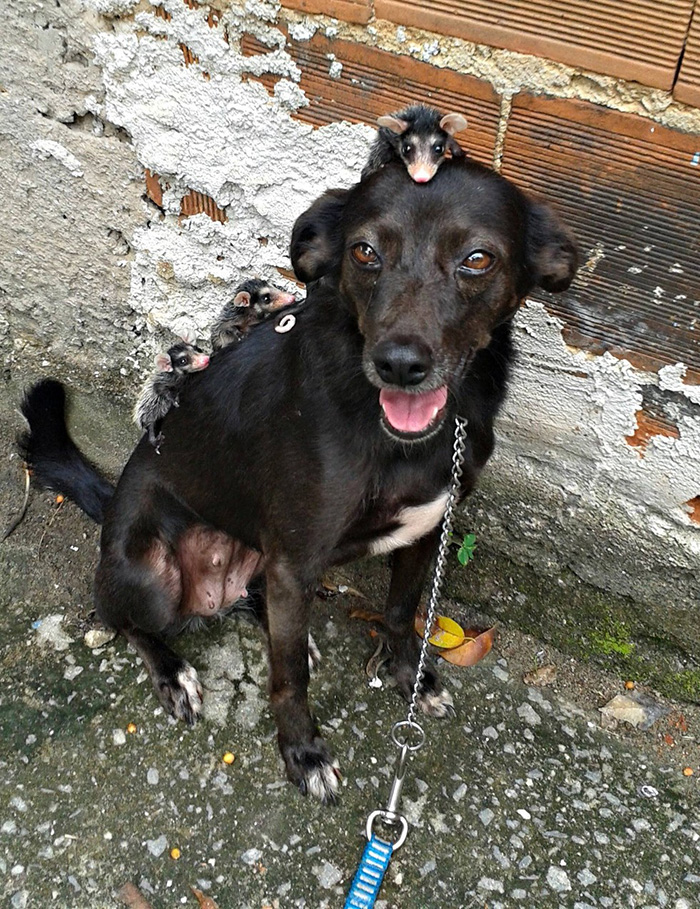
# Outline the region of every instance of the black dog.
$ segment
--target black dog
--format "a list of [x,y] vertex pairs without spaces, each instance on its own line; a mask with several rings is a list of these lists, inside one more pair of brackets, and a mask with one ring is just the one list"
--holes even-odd
[[[467,417],[469,425],[462,493],[467,495],[493,449],[493,421],[505,391],[511,354],[510,320],[524,296],[537,285],[556,292],[567,288],[577,267],[574,243],[547,205],[531,200],[505,179],[468,159],[447,161],[428,184],[416,185],[401,164],[390,164],[350,190],[326,192],[295,222],[290,253],[297,276],[309,285],[307,304],[296,312],[295,328],[281,335],[270,322],[260,326],[244,345],[229,347],[185,383],[178,408],[166,416],[168,444],[159,455],[142,439],[127,464],[112,497],[92,466],[76,469],[80,454],[62,428],[62,388],[53,382],[40,384],[28,396],[30,456],[40,480],[42,461],[50,460],[53,483],[78,500],[106,505],[96,588],[97,615],[133,643],[149,668],[158,696],[170,713],[193,723],[201,709],[201,691],[195,671],[162,638],[193,615],[214,615],[243,595],[254,575],[265,577],[264,620],[269,641],[271,701],[279,732],[279,744],[290,779],[325,802],[333,799],[338,786],[334,761],[309,712],[307,649],[310,607],[317,579],[328,566],[366,555],[395,551],[385,619],[393,673],[404,696],[410,695],[419,653],[412,622],[435,549],[450,476],[455,414]],[[441,717],[451,702],[432,667],[425,676],[420,701],[424,712]],[[53,421],[54,451],[46,421]],[[61,462],[71,471],[61,483]]]

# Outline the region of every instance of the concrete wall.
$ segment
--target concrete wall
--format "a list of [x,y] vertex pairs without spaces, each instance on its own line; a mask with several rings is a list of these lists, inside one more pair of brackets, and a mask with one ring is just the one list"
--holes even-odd
[[[6,188],[0,239],[2,253],[0,335],[5,368],[15,377],[50,371],[119,391],[136,387],[154,352],[174,333],[192,329],[204,340],[211,320],[242,276],[259,275],[290,287],[287,245],[293,220],[326,187],[347,185],[356,180],[374,133],[368,124],[337,122],[319,126],[319,102],[305,83],[305,48],[310,39],[343,41],[429,67],[436,87],[452,72],[474,79],[494,120],[490,156],[497,168],[508,158],[508,123],[520,93],[589,102],[682,134],[689,141],[700,135],[700,111],[675,101],[670,92],[379,20],[353,24],[287,10],[263,0],[202,6],[181,0],[61,0],[61,6],[35,0],[6,0],[0,59],[0,179]],[[693,615],[700,550],[700,507],[692,511],[700,490],[700,386],[686,381],[700,364],[597,351],[589,344],[573,345],[566,322],[542,299],[527,302],[516,320],[520,357],[511,395],[499,426],[501,446],[468,513],[488,544],[551,573],[568,566],[586,580],[671,611],[700,648]],[[586,266],[571,305],[583,294],[606,251],[592,243],[583,250]],[[331,52],[320,94],[349,76],[350,64]],[[645,435],[650,401],[664,412]]]

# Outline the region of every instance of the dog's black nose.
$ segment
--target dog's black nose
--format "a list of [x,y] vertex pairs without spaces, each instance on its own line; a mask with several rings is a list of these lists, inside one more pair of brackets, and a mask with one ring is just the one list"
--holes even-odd
[[420,384],[426,377],[432,368],[432,358],[430,352],[425,345],[419,342],[399,343],[389,340],[380,343],[375,347],[372,356],[375,367],[381,379],[387,383],[400,386],[411,386]]

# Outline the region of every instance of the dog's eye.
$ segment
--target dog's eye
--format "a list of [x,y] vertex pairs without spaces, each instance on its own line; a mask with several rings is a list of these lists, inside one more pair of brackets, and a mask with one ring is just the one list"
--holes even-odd
[[371,266],[379,264],[379,257],[372,247],[366,243],[359,243],[352,247],[351,252],[352,256],[357,263],[364,266]]
[[475,250],[466,257],[461,264],[461,269],[471,274],[480,274],[488,270],[493,263],[494,259],[493,255],[483,250]]

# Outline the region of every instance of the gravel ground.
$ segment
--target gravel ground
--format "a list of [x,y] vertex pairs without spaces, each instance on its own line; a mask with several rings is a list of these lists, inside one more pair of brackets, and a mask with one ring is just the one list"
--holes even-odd
[[[2,906],[110,909],[123,905],[116,894],[127,881],[136,885],[153,909],[198,904],[190,888],[198,888],[224,909],[341,907],[363,847],[362,831],[367,813],[386,802],[396,751],[388,739],[391,726],[406,710],[391,687],[370,688],[363,668],[374,647],[366,624],[348,616],[359,601],[348,595],[317,601],[312,630],[324,658],[311,683],[310,697],[322,729],[340,761],[343,778],[340,804],[327,809],[302,796],[284,779],[265,691],[267,671],[262,636],[244,612],[179,640],[177,647],[200,671],[207,699],[204,719],[191,730],[163,715],[138,657],[118,638],[91,650],[83,638],[92,627],[90,590],[98,546],[98,530],[69,503],[57,506],[50,494],[33,492],[27,519],[0,548],[0,897]],[[393,856],[378,906],[389,909],[473,907],[477,909],[578,909],[620,907],[691,909],[700,905],[699,709],[662,700],[669,712],[645,733],[628,727],[602,728],[599,706],[622,689],[624,680],[575,662],[511,628],[501,627],[492,653],[471,670],[444,665],[443,676],[455,698],[456,718],[426,721],[427,743],[409,765],[403,808],[412,828],[406,845]],[[0,468],[0,523],[21,501],[22,474],[10,442],[19,424],[12,410],[18,389],[9,386],[0,396],[3,459]],[[115,470],[130,444],[124,408],[90,400],[83,404],[82,423],[108,421],[115,430],[91,454]],[[334,579],[351,583],[379,604],[384,571],[367,562]],[[539,662],[557,665],[556,681],[548,688],[528,687],[521,678]],[[449,601],[442,611],[468,624],[470,604]],[[508,566],[494,564],[494,576],[507,594]]]

